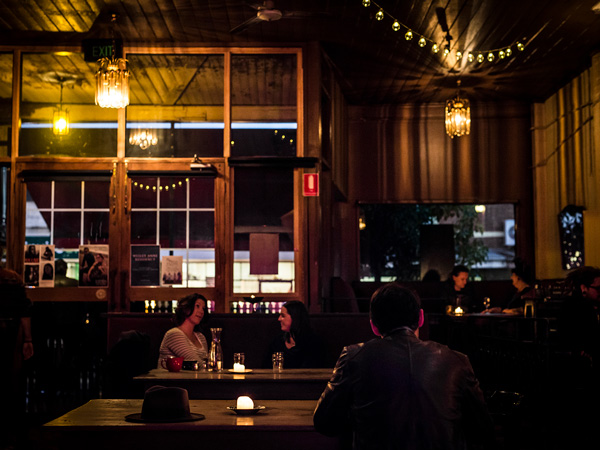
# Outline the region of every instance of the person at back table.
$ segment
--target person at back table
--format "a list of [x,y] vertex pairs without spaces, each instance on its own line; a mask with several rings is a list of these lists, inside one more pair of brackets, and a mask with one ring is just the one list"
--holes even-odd
[[161,368],[161,361],[169,356],[184,357],[184,360],[194,360],[200,362],[208,358],[208,347],[206,337],[202,334],[201,323],[206,319],[206,308],[207,300],[202,294],[191,294],[179,300],[175,312],[175,322],[177,326],[167,331],[161,343],[159,356],[158,367]]
[[530,267],[523,262],[519,257],[515,261],[515,266],[511,272],[511,280],[513,285],[517,291],[512,297],[505,308],[494,307],[484,311],[484,313],[499,313],[511,315],[524,315],[525,298],[532,298],[536,293],[530,285],[532,281],[533,277]]
[[443,285],[442,296],[445,300],[446,307],[451,307],[453,312],[456,308],[460,306],[464,312],[472,312],[475,310],[473,302],[473,294],[470,285],[468,285],[469,269],[463,265],[456,265],[449,275],[447,280]]
[[281,329],[281,333],[272,343],[263,365],[266,367],[271,367],[271,357],[274,352],[283,352],[284,356],[284,368],[315,368],[322,367],[323,363],[323,346],[319,338],[314,332],[311,327],[308,311],[303,303],[296,300],[286,302],[283,306],[278,319]]
[[339,435],[351,430],[353,450],[422,449],[463,449],[472,444],[480,444],[484,449],[493,446],[493,424],[484,402],[484,398],[468,358],[464,355],[434,341],[420,341],[418,331],[424,320],[419,298],[414,292],[395,283],[380,287],[373,295],[370,306],[371,326],[377,338],[361,344],[352,345],[344,348],[336,364],[333,374],[316,407],[313,418],[316,431],[326,435]]

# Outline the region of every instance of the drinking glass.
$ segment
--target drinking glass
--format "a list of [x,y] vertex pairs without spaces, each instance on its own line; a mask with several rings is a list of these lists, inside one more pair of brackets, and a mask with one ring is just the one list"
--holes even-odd
[[284,364],[284,356],[283,352],[276,352],[272,354],[273,371],[279,372],[283,370]]

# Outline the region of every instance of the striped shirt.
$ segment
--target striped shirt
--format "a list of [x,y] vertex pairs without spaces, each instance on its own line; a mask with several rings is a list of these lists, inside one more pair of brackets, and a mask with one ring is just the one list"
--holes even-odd
[[161,343],[158,364],[158,368],[161,368],[161,361],[170,356],[183,356],[185,360],[194,360],[200,362],[203,360],[208,358],[208,349],[207,342],[204,336],[198,332],[194,332],[195,339],[201,344],[201,348],[197,347],[185,334],[183,331],[176,327],[167,331]]

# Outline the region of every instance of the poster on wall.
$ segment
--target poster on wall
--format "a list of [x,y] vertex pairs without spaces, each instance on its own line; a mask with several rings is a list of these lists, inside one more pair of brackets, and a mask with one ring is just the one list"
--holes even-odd
[[24,281],[26,286],[54,287],[55,273],[55,249],[54,245],[35,245],[31,244],[24,247]]
[[161,281],[161,285],[164,286],[181,285],[182,283],[183,260],[183,256],[163,256],[161,263],[162,274]]
[[81,245],[79,248],[79,287],[91,287],[108,286],[109,260],[109,245]]
[[131,286],[160,286],[160,246],[156,245],[131,245],[131,278],[130,282]]

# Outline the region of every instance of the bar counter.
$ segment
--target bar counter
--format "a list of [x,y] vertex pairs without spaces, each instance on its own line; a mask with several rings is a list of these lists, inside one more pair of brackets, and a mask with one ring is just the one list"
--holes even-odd
[[254,369],[250,372],[244,373],[235,373],[227,369],[222,372],[210,372],[182,370],[178,372],[170,372],[164,369],[153,369],[149,373],[134,377],[134,383],[142,383],[144,391],[150,387],[156,385],[181,387],[187,389],[190,399],[234,399],[244,394],[257,399],[277,399],[284,398],[292,400],[317,400],[325,388],[332,374],[333,369],[285,369],[280,372],[275,372],[271,369]]
[[308,449],[338,449],[345,448],[340,439],[322,436],[313,429],[312,415],[317,401],[268,400],[264,402],[256,399],[255,404],[265,406],[264,410],[252,416],[239,416],[226,408],[236,404],[236,399],[226,400],[190,400],[190,412],[204,414],[205,420],[174,423],[133,423],[125,421],[125,415],[141,412],[143,400],[100,399],[91,401],[44,425],[41,430],[40,439],[35,448],[43,450],[65,450],[85,448],[91,450],[107,449],[116,450],[122,449],[137,450],[183,448],[210,448],[227,450],[248,449],[272,450],[279,449],[293,450]]

